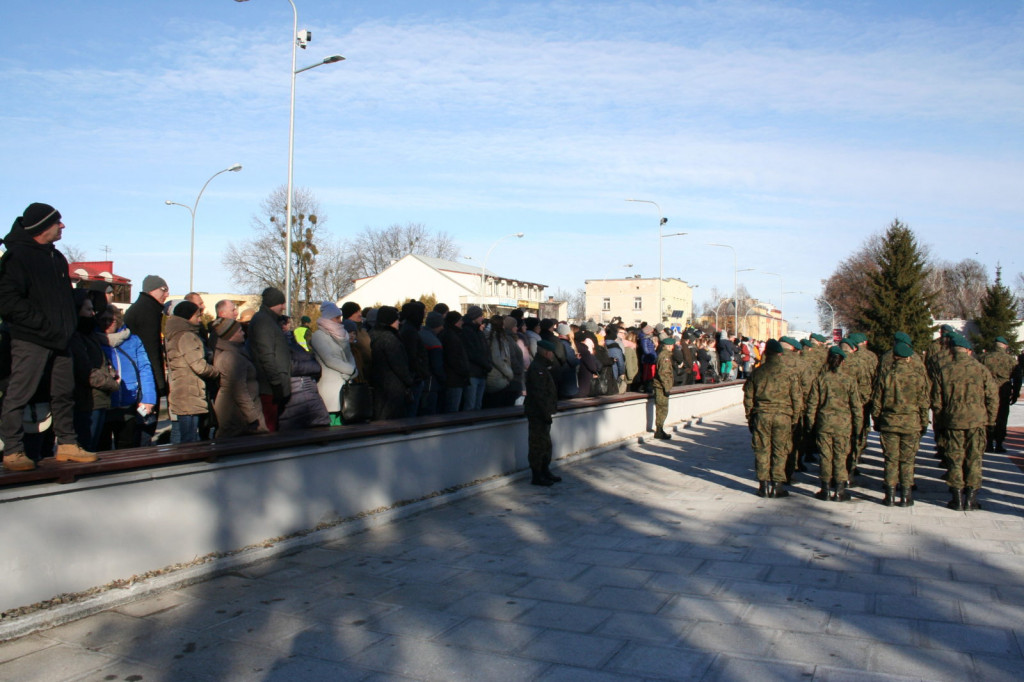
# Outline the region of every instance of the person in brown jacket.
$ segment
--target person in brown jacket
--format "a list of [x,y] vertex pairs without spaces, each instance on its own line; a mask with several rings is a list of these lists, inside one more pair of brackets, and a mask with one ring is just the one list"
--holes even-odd
[[209,412],[209,407],[204,380],[220,378],[218,370],[207,362],[204,344],[198,333],[201,313],[198,306],[190,301],[182,301],[175,306],[165,325],[165,345],[167,362],[169,393],[168,400],[170,412],[178,418],[172,424],[171,443],[196,442],[199,437],[199,417]]
[[214,336],[215,351],[213,364],[220,374],[220,382],[214,405],[218,425],[214,436],[219,440],[254,433],[264,433],[268,431],[261,406],[258,379],[256,369],[244,347],[244,335],[242,325],[233,319],[218,318],[210,325]]

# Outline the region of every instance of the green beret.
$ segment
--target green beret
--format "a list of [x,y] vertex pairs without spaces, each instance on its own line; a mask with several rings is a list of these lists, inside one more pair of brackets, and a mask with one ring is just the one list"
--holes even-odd
[[1006,339],[1006,338],[1002,336],[999,336],[995,338],[995,343],[1000,343],[1005,345],[1009,345],[1009,343]]
[[841,346],[843,344],[850,346],[851,348],[855,348],[857,344],[854,340],[849,337],[844,337],[840,342]]
[[955,331],[953,327],[951,325],[947,324],[943,324],[940,328],[942,332],[951,332]]
[[812,341],[809,339],[804,339],[800,341],[802,342],[801,343],[804,348],[808,348],[813,346]]
[[854,341],[855,344],[858,345],[867,341],[867,336],[862,333],[858,332],[853,334],[848,335],[848,339],[849,338]]
[[825,343],[827,338],[820,334],[814,333],[810,336],[811,339],[820,343]]
[[784,352],[784,350],[779,340],[773,339],[769,339],[765,345],[765,354],[780,354]]
[[801,343],[794,338],[790,336],[784,336],[779,339],[780,343],[781,342],[789,345],[798,350],[802,347]]
[[902,341],[899,342],[894,345],[894,355],[899,358],[905,358],[913,355],[914,351],[911,345]]
[[660,342],[664,345],[674,345],[676,341],[675,337],[671,336],[669,336],[665,338]]
[[895,343],[901,342],[912,345],[912,341],[911,337],[907,334],[903,332],[897,332],[893,334],[893,338]]
[[952,343],[955,347],[959,347],[971,350],[973,350],[973,346],[967,338],[961,334],[954,332],[950,334],[950,338]]
[[829,355],[837,355],[843,358],[847,358],[847,354],[841,347],[837,346],[833,346],[829,348]]
[[553,352],[556,350],[555,345],[551,341],[545,340],[541,340],[536,343],[538,348],[547,350]]

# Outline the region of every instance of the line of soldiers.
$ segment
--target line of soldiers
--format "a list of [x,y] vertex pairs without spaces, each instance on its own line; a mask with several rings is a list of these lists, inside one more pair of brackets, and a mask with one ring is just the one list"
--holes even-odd
[[1020,392],[1022,372],[1004,337],[997,337],[994,349],[976,359],[970,341],[947,325],[924,358],[914,350],[910,337],[901,331],[893,335],[892,348],[880,357],[867,348],[867,335],[852,333],[830,348],[817,333],[803,342],[787,336],[766,343],[764,364],[756,369],[744,387],[744,404],[754,452],[760,497],[785,497],[794,471],[804,471],[816,451],[820,456],[820,489],[815,496],[821,500],[848,501],[860,458],[866,447],[869,428],[879,431],[885,463],[883,505],[894,506],[897,489],[901,506],[913,506],[914,462],[920,441],[930,424],[934,430],[938,456],[942,461],[952,498],[947,506],[956,510],[978,510],[977,493],[982,483],[982,452],[1003,452],[1008,411]]

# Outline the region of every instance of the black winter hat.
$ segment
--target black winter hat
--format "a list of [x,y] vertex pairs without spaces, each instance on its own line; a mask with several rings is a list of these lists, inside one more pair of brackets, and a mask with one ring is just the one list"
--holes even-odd
[[356,303],[352,301],[348,301],[341,306],[342,318],[346,319],[350,317],[361,310],[361,307]]
[[267,287],[262,293],[262,304],[267,307],[272,307],[286,303],[284,293],[275,287]]
[[377,312],[376,325],[379,327],[389,326],[399,319],[399,313],[398,309],[392,306],[381,306]]
[[197,305],[191,301],[183,300],[176,305],[172,311],[172,315],[188,320],[192,318],[199,309]]
[[32,203],[25,210],[22,216],[15,220],[16,227],[20,222],[20,226],[31,235],[40,233],[61,220],[61,215],[56,209],[49,205],[44,203]]

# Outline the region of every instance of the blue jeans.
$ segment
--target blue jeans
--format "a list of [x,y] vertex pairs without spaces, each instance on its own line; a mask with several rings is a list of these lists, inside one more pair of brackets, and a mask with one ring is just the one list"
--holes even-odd
[[106,409],[97,409],[99,410],[83,411],[75,410],[73,414],[73,421],[79,444],[86,450],[91,452],[96,450],[105,421],[106,415]]
[[177,415],[177,421],[172,422],[171,435],[170,441],[172,444],[196,442],[199,440],[199,425],[200,415]]
[[469,377],[470,384],[463,389],[462,411],[481,410],[486,386],[486,378],[482,377]]
[[459,412],[461,405],[464,389],[461,387],[446,387],[444,394],[444,413],[450,414]]

